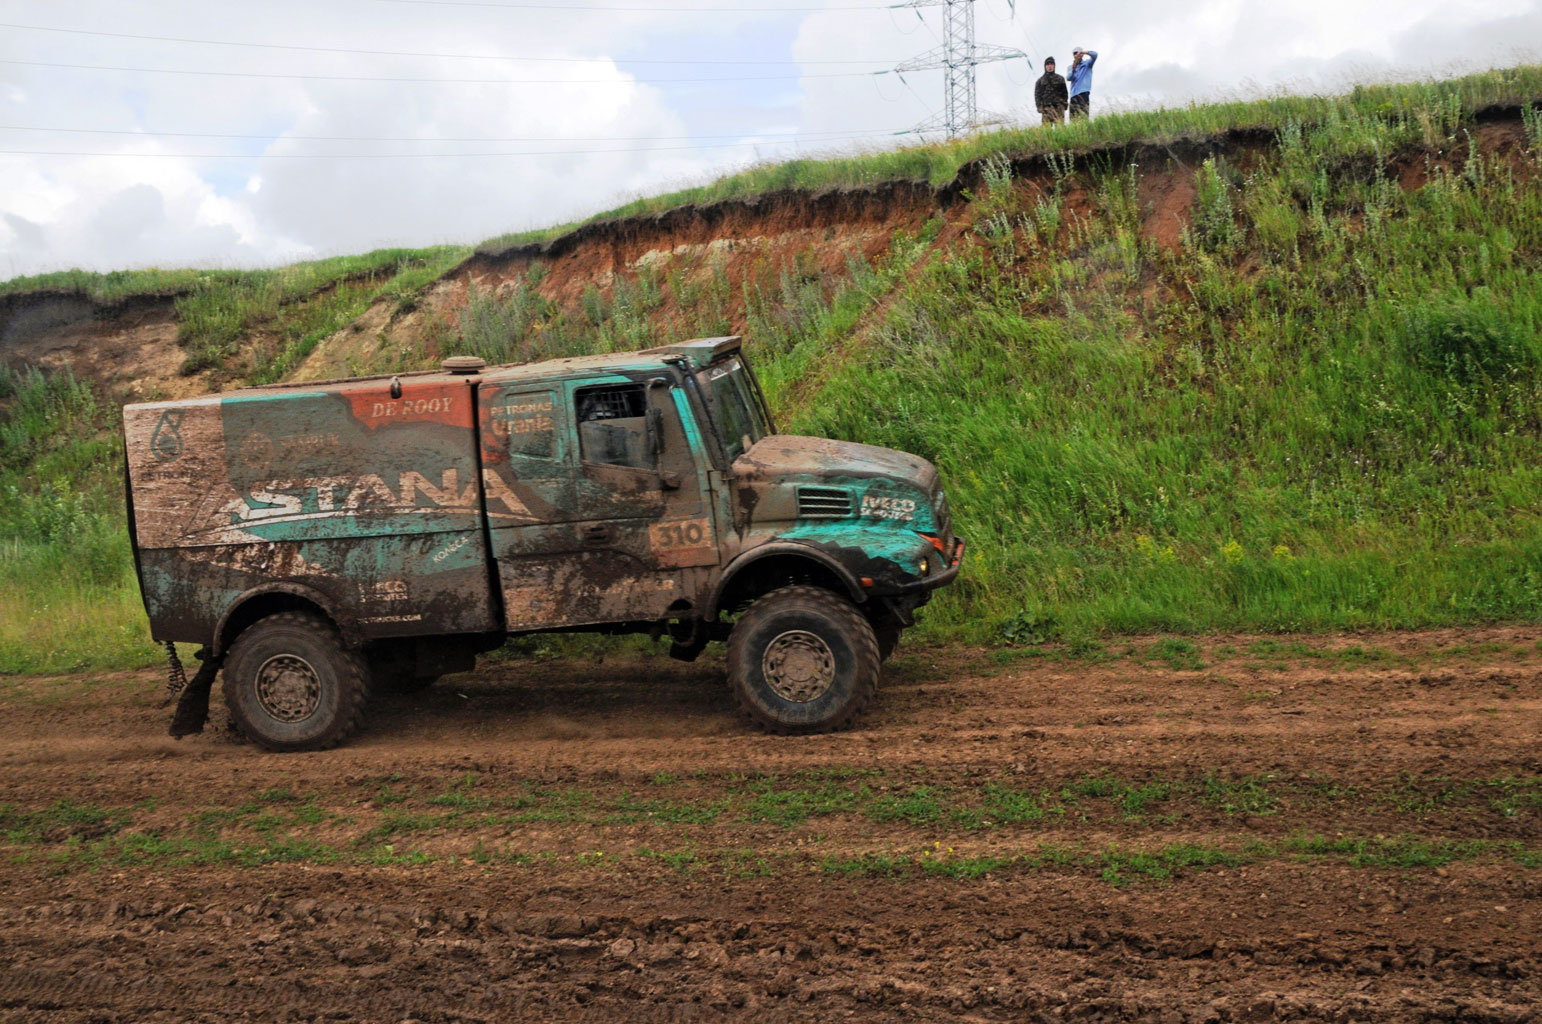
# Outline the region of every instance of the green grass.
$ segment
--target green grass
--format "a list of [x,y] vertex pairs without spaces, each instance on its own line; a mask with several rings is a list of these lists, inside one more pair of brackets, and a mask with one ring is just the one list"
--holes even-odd
[[[458,784],[438,793],[399,792],[369,781],[334,791],[300,794],[284,788],[265,790],[236,805],[188,814],[184,826],[196,832],[249,829],[268,834],[314,826],[358,826],[362,843],[371,844],[411,835],[451,836],[540,822],[595,826],[645,826],[660,832],[705,836],[713,826],[761,825],[807,838],[818,835],[826,817],[932,835],[1022,834],[1121,823],[1163,828],[1182,821],[1254,825],[1237,819],[1274,818],[1282,830],[1299,814],[1330,815],[1345,821],[1389,818],[1394,828],[1435,823],[1448,827],[1492,828],[1542,813],[1542,779],[1528,775],[1465,779],[1402,777],[1375,787],[1347,789],[1319,779],[1208,775],[1129,779],[1107,774],[1026,788],[1004,777],[951,784],[910,785],[911,772],[863,773],[838,780],[801,775],[792,778],[716,776],[647,784],[647,794],[531,785]],[[107,821],[115,829],[132,820],[166,821],[153,804],[108,809],[63,803],[30,811],[0,805],[0,831],[35,840],[44,833],[70,835],[77,824],[88,831]]]
[[151,663],[159,656],[150,642],[134,576],[122,507],[121,448],[110,432],[115,413],[89,386],[65,372],[50,376],[34,370],[18,373],[0,365],[0,673],[28,672],[61,673],[77,670],[135,667]]
[[[1131,178],[1123,169],[1075,168],[1064,181],[1093,197],[1090,214],[1048,230],[1034,207],[1062,201],[1000,186],[975,199],[974,241],[934,255],[890,293],[883,317],[866,323],[861,347],[814,389],[782,365],[814,365],[827,347],[818,340],[757,338],[769,394],[791,430],[887,445],[924,455],[941,467],[960,531],[972,544],[964,576],[925,612],[928,635],[1033,644],[1060,634],[1097,656],[1096,636],[1109,633],[1417,627],[1502,620],[1537,621],[1542,607],[1542,275],[1542,183],[1478,157],[1406,193],[1368,155],[1425,145],[1421,116],[1359,116],[1278,127],[1278,146],[1245,176],[1220,160],[1196,171],[1196,186],[1234,230],[1205,227],[1203,209],[1179,248],[1162,249],[1140,231]],[[1458,161],[1468,156],[1458,115],[1439,130]],[[1170,662],[1194,664],[1174,647]]]
[[1147,650],[1146,656],[1161,661],[1173,670],[1200,670],[1206,667],[1199,648],[1191,641],[1177,637],[1170,637],[1159,640]]
[[[237,804],[180,813],[154,799],[123,807],[61,801],[31,808],[0,803],[0,858],[50,865],[58,871],[288,863],[324,865],[570,866],[607,872],[652,862],[684,876],[715,872],[730,878],[809,873],[856,879],[943,877],[963,881],[1040,871],[1088,875],[1115,887],[1165,881],[1215,868],[1281,861],[1330,861],[1368,870],[1428,870],[1459,861],[1508,861],[1531,871],[1542,866],[1542,853],[1523,842],[1449,833],[1458,827],[1485,833],[1497,823],[1542,812],[1538,779],[1529,776],[1466,780],[1402,779],[1387,787],[1348,792],[1319,781],[1276,782],[1263,777],[1218,782],[1216,777],[1137,781],[1090,775],[1049,790],[1028,791],[991,780],[976,785],[907,787],[894,775],[862,773],[835,780],[725,777],[646,784],[658,797],[464,781],[436,795],[411,795],[380,805],[377,779],[313,794],[281,787],[257,792]],[[1226,814],[1288,814],[1296,808],[1338,807],[1346,821],[1365,821],[1365,810],[1397,814],[1446,832],[1421,835],[1398,823],[1384,835],[1299,829],[1286,816],[1274,835],[1245,832],[1180,843],[1134,838],[1117,844],[1045,841],[1039,825],[1052,818],[1057,837],[1086,825],[1092,837],[1117,820],[1167,825],[1192,813],[1196,804]],[[831,850],[827,835],[804,828],[816,815],[767,819],[765,795],[802,792],[821,813],[867,819],[870,848],[858,852]],[[560,849],[522,850],[496,844],[511,825],[557,821],[585,827],[550,838]],[[760,822],[799,832],[780,839],[769,835],[758,850],[714,849],[715,827]],[[619,827],[634,842],[640,825],[650,830],[641,846],[613,847],[587,829]],[[473,792],[488,805],[466,806],[440,798]]]
[[548,850],[534,853],[489,846],[481,838],[459,853],[441,853],[375,840],[353,844],[328,843],[301,836],[276,835],[253,841],[236,841],[213,836],[126,830],[95,838],[73,837],[57,843],[27,844],[11,840],[3,855],[14,864],[44,862],[57,872],[136,868],[158,871],[217,865],[252,867],[274,864],[434,867],[452,871],[464,862],[486,870],[563,866],[606,872],[630,865],[658,864],[680,875],[697,875],[714,868],[726,879],[816,873],[847,879],[903,879],[934,876],[965,882],[1006,874],[1052,873],[1090,876],[1118,889],[1140,883],[1165,883],[1209,869],[1292,860],[1338,862],[1357,869],[1401,871],[1431,870],[1459,861],[1505,860],[1527,870],[1542,868],[1542,852],[1511,841],[1429,839],[1410,835],[1393,838],[1296,836],[1277,842],[1255,842],[1239,847],[1187,842],[1148,846],[1110,844],[1093,850],[1044,842],[1025,852],[975,855],[929,848],[917,854],[899,850],[878,850],[852,854],[771,854],[750,850],[660,850],[649,847],[559,854]]
[[77,842],[117,833],[130,818],[131,812],[125,808],[103,808],[92,805],[80,805],[67,801],[59,801],[49,807],[37,810],[23,810],[8,804],[0,804],[0,835],[8,842],[19,844]]
[[[179,340],[188,353],[183,373],[213,368],[236,376],[238,355],[245,348],[246,367],[238,374],[253,383],[271,383],[297,368],[319,342],[364,312],[376,300],[384,296],[395,298],[399,307],[410,305],[417,290],[439,278],[469,254],[463,247],[444,246],[420,250],[380,250],[360,256],[340,257],[269,270],[212,273],[201,276],[177,302]],[[276,343],[255,347],[244,343],[259,328],[277,333]]]
[[835,814],[849,811],[857,806],[863,795],[846,788],[833,785],[823,785],[815,788],[801,787],[780,787],[774,779],[757,783],[744,808],[744,815],[749,821],[775,824],[787,828],[802,824],[811,816]]
[[1101,877],[1111,885],[1123,887],[1138,879],[1165,880],[1185,870],[1219,865],[1233,866],[1241,862],[1241,857],[1215,846],[1187,843],[1174,843],[1152,850],[1130,850],[1111,845],[1103,851]]

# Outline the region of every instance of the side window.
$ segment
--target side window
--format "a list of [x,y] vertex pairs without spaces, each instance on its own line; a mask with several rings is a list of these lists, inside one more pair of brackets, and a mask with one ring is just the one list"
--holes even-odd
[[495,434],[504,439],[511,456],[554,460],[557,456],[555,424],[555,391],[532,391],[519,393],[505,392],[491,410],[491,422]]
[[643,469],[653,469],[653,457],[648,449],[645,387],[641,383],[583,388],[575,392],[575,413],[582,461],[593,464],[615,465]]

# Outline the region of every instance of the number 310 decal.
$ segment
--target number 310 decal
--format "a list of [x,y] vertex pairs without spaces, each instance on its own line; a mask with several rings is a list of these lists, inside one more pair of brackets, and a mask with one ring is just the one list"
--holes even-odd
[[650,529],[650,547],[654,550],[697,547],[710,543],[710,533],[707,519],[697,519],[654,524]]
[[716,564],[718,557],[709,518],[701,518],[652,523],[649,528],[649,545],[651,554],[660,568],[678,568]]

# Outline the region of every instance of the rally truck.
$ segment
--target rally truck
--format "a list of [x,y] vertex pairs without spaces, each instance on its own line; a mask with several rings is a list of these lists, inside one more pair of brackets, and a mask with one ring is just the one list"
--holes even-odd
[[643,351],[492,367],[473,357],[451,357],[436,371],[256,387],[193,399],[128,405],[124,410],[129,524],[137,573],[153,639],[166,645],[178,673],[174,642],[200,645],[203,721],[216,672],[234,725],[264,749],[307,750],[335,746],[358,726],[373,688],[416,688],[521,634],[555,631],[645,632],[670,639],[670,654],[692,660],[711,642],[727,640],[727,674],[738,703],[762,728],[781,733],[821,732],[848,724],[874,695],[881,665],[933,591],[956,578],[962,555],[936,468],[923,458],[879,447],[778,433],[737,336],[696,340]]

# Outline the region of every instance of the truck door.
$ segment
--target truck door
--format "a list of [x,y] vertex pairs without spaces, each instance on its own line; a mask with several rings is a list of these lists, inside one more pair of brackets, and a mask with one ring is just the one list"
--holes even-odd
[[568,621],[559,592],[559,579],[579,556],[570,435],[560,384],[483,385],[480,400],[484,492],[491,550],[503,599],[506,629],[562,625]]
[[598,384],[574,382],[567,386],[577,458],[576,504],[585,571],[575,581],[574,597],[593,621],[637,621],[665,617],[669,612],[694,605],[712,567],[719,561],[707,471],[693,411],[676,381],[663,376]]
[[604,383],[578,382],[489,386],[483,395],[483,452],[489,528],[509,630],[657,619],[678,608],[678,602],[694,603],[718,557],[706,466],[698,464],[699,434],[686,396],[666,378],[636,380],[616,377]]

